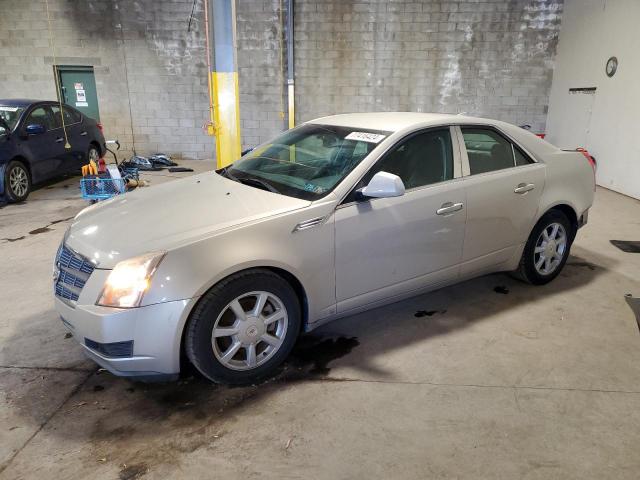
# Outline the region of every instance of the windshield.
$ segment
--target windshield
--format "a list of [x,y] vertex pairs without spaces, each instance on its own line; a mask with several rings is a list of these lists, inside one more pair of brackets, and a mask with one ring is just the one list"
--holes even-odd
[[315,200],[327,194],[387,136],[389,132],[366,130],[353,128],[310,124],[288,131],[266,144],[259,146],[225,169],[218,172],[234,180],[271,191],[307,200]]
[[[13,130],[19,119],[21,115],[24,110],[24,107],[6,106],[0,105],[0,117],[6,124],[10,130]],[[2,123],[0,121],[0,126]]]

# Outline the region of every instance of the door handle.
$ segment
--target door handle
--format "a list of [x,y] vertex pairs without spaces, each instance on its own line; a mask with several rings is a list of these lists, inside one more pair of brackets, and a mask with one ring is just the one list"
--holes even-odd
[[524,194],[534,189],[536,185],[529,183],[530,184],[524,183],[520,183],[514,189],[514,193],[520,194]]
[[85,131],[84,131],[80,133],[80,136],[87,136],[87,132]]
[[64,138],[62,137],[60,137],[56,139],[55,142],[58,143],[62,143],[64,140]]
[[441,208],[439,208],[436,212],[437,215],[446,215],[454,213],[462,209],[463,207],[463,203],[457,203],[447,202],[443,204],[442,204]]

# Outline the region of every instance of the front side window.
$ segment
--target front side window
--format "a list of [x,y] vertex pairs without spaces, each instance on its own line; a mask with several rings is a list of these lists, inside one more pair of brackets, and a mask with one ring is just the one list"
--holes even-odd
[[270,142],[256,148],[228,167],[217,172],[229,178],[256,187],[307,200],[315,200],[325,195],[335,188],[390,132],[367,130],[353,128],[311,124],[302,126],[284,133]]
[[5,129],[12,130],[14,129],[18,121],[24,110],[24,107],[19,107],[0,105],[0,124],[0,129],[4,127]]
[[355,191],[366,186],[375,174],[382,171],[399,176],[407,190],[453,179],[454,177],[452,142],[449,127],[443,129],[431,130],[414,135],[407,139],[403,140],[372,167],[342,203],[348,203],[355,200],[356,196]]
[[471,175],[500,170],[513,167],[517,165],[525,165],[532,162],[506,139],[494,130],[482,128],[470,127],[461,128],[468,156],[470,171]]
[[429,131],[415,135],[404,141],[384,157],[367,175],[369,179],[378,172],[383,171],[397,175],[401,178],[406,189],[411,189],[453,179],[453,157],[450,130],[447,128],[439,130]]
[[54,128],[51,116],[48,107],[37,107],[30,113],[24,125],[29,126],[27,125],[38,124],[44,126],[46,130],[50,130]]

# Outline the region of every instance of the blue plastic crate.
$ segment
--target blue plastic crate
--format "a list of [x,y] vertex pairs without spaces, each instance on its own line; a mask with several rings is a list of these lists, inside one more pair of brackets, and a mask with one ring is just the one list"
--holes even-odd
[[126,192],[125,179],[115,179],[108,177],[87,176],[80,180],[80,184],[82,197],[89,200],[104,200]]

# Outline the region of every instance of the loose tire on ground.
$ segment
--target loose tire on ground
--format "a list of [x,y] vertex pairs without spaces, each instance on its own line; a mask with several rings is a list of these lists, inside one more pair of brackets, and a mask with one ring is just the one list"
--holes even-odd
[[214,382],[230,384],[246,384],[258,382],[271,375],[290,353],[300,332],[301,320],[301,310],[299,301],[292,287],[281,277],[267,269],[252,269],[231,276],[217,284],[204,294],[190,315],[185,334],[185,350],[188,358],[203,375]]

